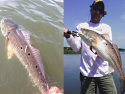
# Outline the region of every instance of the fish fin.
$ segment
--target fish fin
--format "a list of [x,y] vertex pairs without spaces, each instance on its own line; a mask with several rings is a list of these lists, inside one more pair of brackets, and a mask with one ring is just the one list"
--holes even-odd
[[32,46],[33,43],[30,39],[30,43]]
[[97,54],[97,50],[96,52],[95,48],[92,47],[92,52],[93,50],[94,54]]
[[119,63],[121,68],[122,65],[121,58],[117,45],[113,44],[112,45],[115,50],[118,57]]
[[29,45],[31,45],[30,42],[30,34],[28,32],[24,31],[21,30],[22,33]]
[[94,54],[98,54],[97,53],[96,49],[91,46],[90,45],[90,49]]
[[32,86],[36,87],[35,86],[37,85],[35,84],[32,77],[30,73],[29,72],[29,76],[31,83],[32,81]]
[[98,43],[94,40],[92,40],[92,44],[94,45],[98,45]]
[[43,77],[45,78],[45,73],[43,64],[39,50],[31,46],[31,48],[36,59],[40,67]]
[[125,77],[122,79],[120,79],[121,90],[121,94],[124,94],[125,90]]
[[8,49],[7,53],[8,59],[11,59],[12,55],[13,57],[13,52],[9,44],[7,48]]
[[109,36],[106,32],[106,34],[102,34],[103,37],[111,43],[111,41]]
[[7,49],[8,45],[8,40],[9,40],[7,36],[5,42],[5,46]]

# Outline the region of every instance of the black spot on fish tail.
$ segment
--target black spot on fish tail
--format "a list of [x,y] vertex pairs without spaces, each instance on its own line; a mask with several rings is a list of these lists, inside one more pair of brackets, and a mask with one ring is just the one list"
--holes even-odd
[[36,68],[38,67],[36,66],[35,66]]
[[106,45],[107,45],[107,44],[106,43]]
[[22,50],[22,47],[21,48]]

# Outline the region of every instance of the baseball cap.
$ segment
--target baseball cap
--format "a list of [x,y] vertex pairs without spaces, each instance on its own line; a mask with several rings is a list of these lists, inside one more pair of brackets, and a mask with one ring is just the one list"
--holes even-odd
[[89,7],[98,6],[104,11],[104,12],[103,16],[107,14],[107,12],[105,10],[105,6],[102,0],[95,0],[91,6]]

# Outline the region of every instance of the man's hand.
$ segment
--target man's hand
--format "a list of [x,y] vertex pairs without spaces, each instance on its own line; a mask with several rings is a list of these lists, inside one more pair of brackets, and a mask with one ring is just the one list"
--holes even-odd
[[70,36],[70,34],[67,34],[67,32],[68,30],[64,28],[64,37],[69,38]]

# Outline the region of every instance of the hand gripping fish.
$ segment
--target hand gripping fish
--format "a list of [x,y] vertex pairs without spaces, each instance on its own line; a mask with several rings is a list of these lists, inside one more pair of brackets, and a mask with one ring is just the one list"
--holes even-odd
[[[47,82],[46,79],[43,65],[39,51],[39,50],[31,46],[30,41],[29,42],[30,37],[29,33],[24,31],[21,31],[17,24],[8,18],[3,18],[1,21],[1,30],[3,35],[6,36],[6,47],[8,47],[8,51],[11,52],[14,52],[15,54],[19,59],[22,63],[27,69],[29,72],[29,73],[33,79],[34,84],[39,87],[39,91],[40,90],[42,94],[49,94],[49,87]],[[10,53],[8,58],[11,58],[12,54]],[[13,50],[11,51],[10,51],[10,47]]]
[[101,58],[109,63],[109,66],[110,64],[112,68],[113,67],[117,73],[119,77],[121,86],[121,94],[123,94],[125,91],[125,78],[122,71],[121,66],[122,62],[121,64],[121,59],[119,51],[116,45],[112,44],[109,40],[109,36],[107,36],[108,34],[101,35],[93,31],[87,29],[83,29],[83,27],[78,34],[79,34],[79,35],[82,39],[88,46],[92,46],[96,51],[97,53]]

